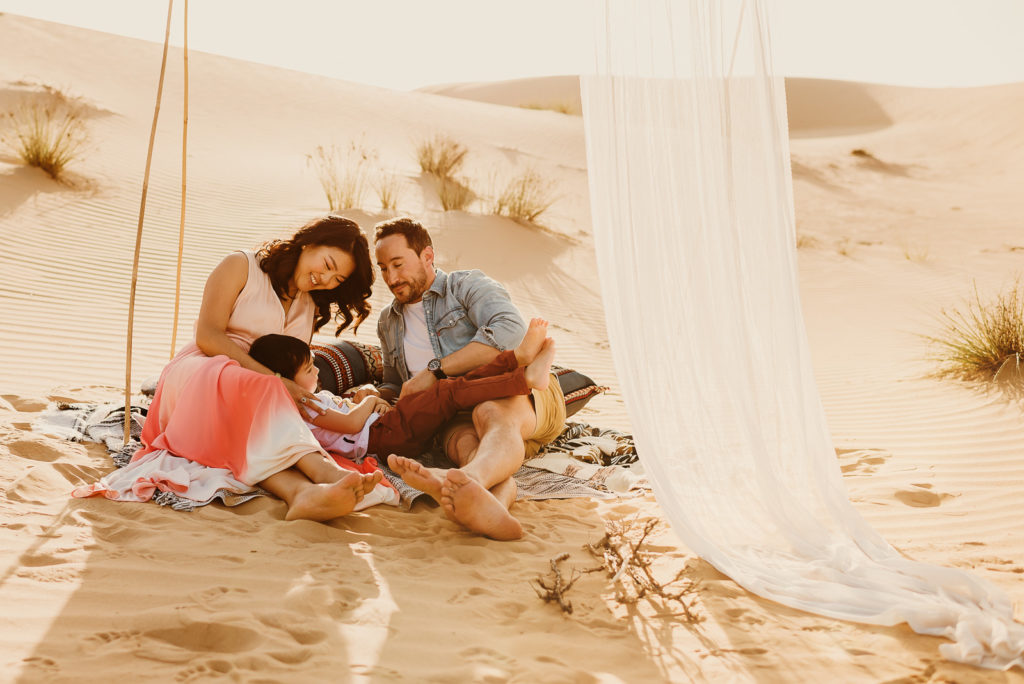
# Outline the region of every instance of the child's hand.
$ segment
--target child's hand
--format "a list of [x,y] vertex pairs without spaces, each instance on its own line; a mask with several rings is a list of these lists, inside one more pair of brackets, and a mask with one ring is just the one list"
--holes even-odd
[[380,397],[380,393],[374,385],[370,384],[360,386],[353,394],[352,397],[353,402],[357,404],[362,401],[365,397],[370,396]]
[[378,414],[382,415],[386,413],[392,409],[392,407],[386,400],[379,398],[375,398],[373,411]]

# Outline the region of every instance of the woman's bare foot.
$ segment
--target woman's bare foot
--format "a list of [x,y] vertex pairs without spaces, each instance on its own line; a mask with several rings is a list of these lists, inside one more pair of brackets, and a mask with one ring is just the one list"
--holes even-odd
[[452,469],[447,472],[442,488],[441,504],[448,517],[473,531],[493,539],[505,541],[520,539],[523,534],[521,525],[498,500],[494,495],[463,471],[458,469]]
[[519,366],[525,366],[531,363],[540,352],[547,334],[548,321],[541,318],[534,318],[530,320],[527,331],[523,340],[520,344],[514,351]]
[[387,458],[388,466],[404,480],[409,485],[431,496],[437,503],[441,504],[441,489],[443,481],[443,471],[428,468],[414,460],[391,453]]
[[311,482],[297,492],[288,509],[285,518],[290,521],[302,519],[323,522],[345,515],[353,510],[355,506],[380,480],[382,474],[378,472],[367,476],[356,472],[350,472],[333,484],[316,484]]
[[540,352],[533,361],[525,369],[524,374],[528,385],[532,388],[542,391],[547,389],[551,377],[550,372],[551,367],[555,354],[555,344],[553,339],[547,337],[544,341]]

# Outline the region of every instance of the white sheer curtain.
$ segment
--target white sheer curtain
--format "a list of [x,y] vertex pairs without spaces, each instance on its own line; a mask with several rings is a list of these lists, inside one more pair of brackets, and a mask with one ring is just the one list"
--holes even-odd
[[636,441],[660,503],[678,534],[689,547],[750,591],[790,606],[833,617],[880,625],[907,623],[916,631],[950,638],[941,651],[949,659],[995,668],[1024,667],[1024,625],[1013,621],[1011,604],[1002,591],[963,572],[905,559],[860,518],[848,501],[813,377],[799,300],[792,196],[783,80],[773,72],[768,21],[763,0],[607,0],[598,30],[596,74],[583,76],[583,94],[593,219],[600,279],[616,367],[635,430]]

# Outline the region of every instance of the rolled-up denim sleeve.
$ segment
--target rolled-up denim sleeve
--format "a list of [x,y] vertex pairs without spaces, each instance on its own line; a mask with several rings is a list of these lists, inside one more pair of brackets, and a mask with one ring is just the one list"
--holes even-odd
[[508,293],[503,286],[480,271],[475,270],[466,272],[456,285],[457,296],[465,308],[469,317],[477,327],[477,331],[471,341],[488,345],[502,351],[516,347],[525,336],[526,324],[521,314],[512,302]]
[[402,379],[396,367],[394,355],[391,353],[390,346],[386,343],[384,315],[382,315],[378,321],[377,330],[382,356],[382,382],[378,387],[381,389],[389,389],[397,395],[401,391]]

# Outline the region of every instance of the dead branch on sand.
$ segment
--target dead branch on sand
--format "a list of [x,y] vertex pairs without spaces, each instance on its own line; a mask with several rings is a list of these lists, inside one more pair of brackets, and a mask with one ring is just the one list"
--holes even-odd
[[543,576],[536,578],[534,589],[539,597],[546,602],[557,601],[563,612],[571,615],[573,611],[571,602],[565,597],[565,593],[569,590],[582,574],[574,569],[568,582],[563,579],[558,563],[567,560],[570,554],[566,551],[550,559],[551,573],[551,578],[546,580]]

